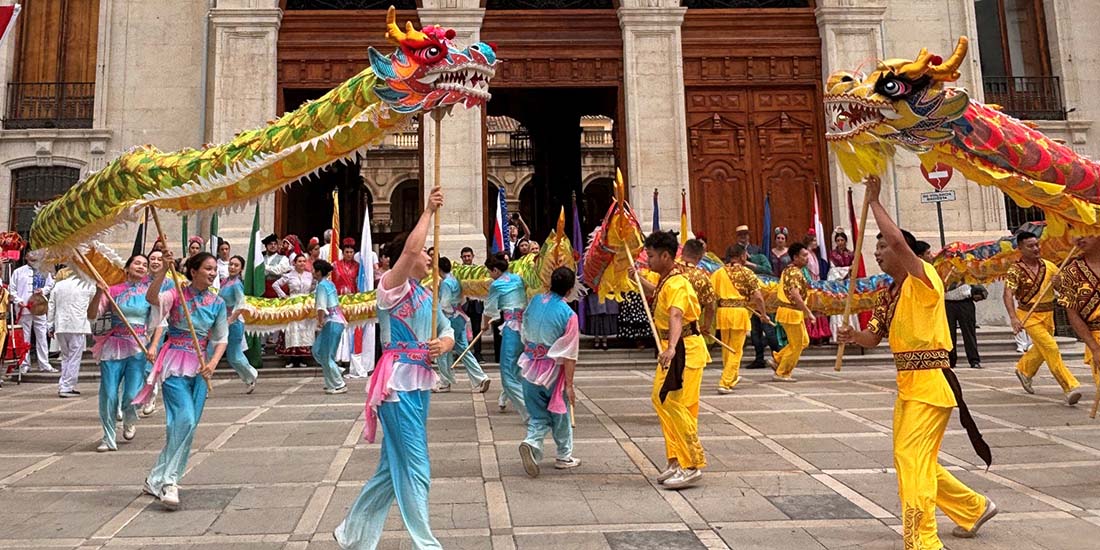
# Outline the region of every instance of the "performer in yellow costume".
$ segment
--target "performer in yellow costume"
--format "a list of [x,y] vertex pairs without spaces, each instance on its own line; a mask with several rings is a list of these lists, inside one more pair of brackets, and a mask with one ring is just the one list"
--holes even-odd
[[764,314],[765,308],[759,280],[755,274],[745,266],[748,259],[747,247],[740,244],[733,244],[727,252],[727,265],[711,274],[711,282],[717,296],[716,328],[721,332],[721,339],[732,351],[723,349],[723,370],[718,387],[718,393],[730,394],[739,381],[739,371],[746,335],[751,328],[750,314],[756,315],[764,323],[771,324],[771,320]]
[[703,368],[711,359],[698,325],[701,311],[695,291],[675,260],[678,242],[674,233],[656,232],[646,238],[645,245],[650,269],[660,277],[653,292],[655,298],[654,319],[662,351],[659,356],[651,397],[660,422],[666,445],[667,467],[656,479],[665,489],[679,489],[698,483],[702,476],[701,469],[706,466],[704,451],[698,437],[698,422],[697,417]]
[[682,272],[691,284],[696,294],[701,310],[699,323],[703,333],[707,334],[711,333],[717,302],[717,296],[713,287],[710,274],[698,265],[705,254],[705,246],[702,240],[696,239],[690,239],[684,243],[681,252],[681,262]]
[[776,315],[776,321],[780,323],[787,335],[788,345],[774,355],[777,365],[773,381],[790,382],[796,381],[791,375],[809,341],[805,320],[807,319],[812,323],[817,319],[805,304],[808,288],[808,283],[802,271],[810,258],[810,252],[799,242],[789,246],[788,253],[792,261],[782,272],[778,287],[779,306]]
[[881,183],[877,176],[866,179],[869,203],[880,231],[874,255],[881,269],[895,280],[892,287],[876,310],[867,330],[858,333],[851,327],[843,327],[838,335],[838,341],[873,347],[887,336],[897,369],[898,396],[895,404],[893,422],[893,449],[902,513],[904,548],[938,550],[944,547],[937,534],[936,511],[938,506],[956,525],[952,535],[962,538],[974,537],[981,526],[998,512],[994,502],[963,484],[937,462],[937,457],[952,410],[958,404],[960,418],[975,449],[988,465],[991,461],[990,452],[968,411],[956,378],[949,367],[950,333],[947,325],[943,283],[933,267],[919,258],[913,251],[917,241],[912,235],[899,229],[878,200]]
[[[1003,300],[1015,334],[1024,331],[1031,337],[1033,345],[1018,362],[1015,373],[1025,392],[1035,394],[1031,381],[1044,361],[1064,391],[1066,404],[1074,406],[1082,397],[1082,387],[1065,365],[1054,337],[1054,319],[1055,299],[1052,281],[1057,275],[1057,265],[1042,258],[1038,236],[1028,232],[1021,232],[1016,235],[1017,248],[1022,258],[1010,267],[1005,277],[1005,286]],[[1027,316],[1034,306],[1033,314]],[[1039,295],[1045,289],[1045,294]]]
[[1082,252],[1082,256],[1070,261],[1061,272],[1056,286],[1058,291],[1058,301],[1066,310],[1071,325],[1077,335],[1086,344],[1085,362],[1092,370],[1094,381],[1100,387],[1100,374],[1096,360],[1100,358],[1100,236],[1079,237],[1077,245]]

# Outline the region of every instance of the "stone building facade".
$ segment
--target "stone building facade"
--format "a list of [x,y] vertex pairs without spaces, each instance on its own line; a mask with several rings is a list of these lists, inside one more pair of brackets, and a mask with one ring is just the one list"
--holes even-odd
[[[442,179],[449,196],[442,248],[452,255],[461,246],[484,242],[494,186],[504,186],[511,207],[522,210],[528,202],[552,217],[568,193],[549,189],[558,176],[571,180],[572,192],[586,193],[593,181],[605,186],[616,165],[623,168],[639,219],[651,219],[653,190],[660,190],[659,216],[667,230],[678,226],[681,190],[687,192],[692,228],[712,235],[745,218],[758,226],[755,190],[784,185],[818,186],[828,224],[847,225],[846,190],[851,184],[830,161],[819,132],[821,83],[832,70],[857,68],[884,57],[913,57],[922,46],[945,53],[960,35],[977,36],[959,82],[981,101],[997,102],[1087,155],[1100,155],[1100,95],[1091,92],[1100,84],[1100,35],[1090,32],[1090,22],[1100,20],[1100,3],[1065,0],[682,0],[577,1],[546,2],[566,15],[575,6],[592,10],[573,24],[592,36],[591,57],[561,59],[511,36],[526,58],[502,52],[505,63],[498,74],[501,113],[490,103],[488,115],[528,114],[521,95],[563,75],[609,83],[610,100],[552,136],[580,151],[581,167],[555,173],[534,185],[531,172],[513,162],[511,132],[490,130],[484,112],[460,110],[443,122]],[[308,56],[334,46],[307,25],[323,21],[324,11],[295,11],[302,7],[369,7],[370,18],[354,20],[377,40],[382,3],[368,0],[185,0],[164,3],[135,0],[58,0],[52,4],[94,6],[83,21],[59,26],[78,36],[27,38],[16,33],[0,44],[0,100],[5,121],[0,136],[0,228],[26,228],[35,201],[46,199],[134,144],[152,143],[164,151],[226,140],[240,129],[262,125],[289,106],[289,90],[324,84],[287,81],[292,68],[314,65],[318,72],[338,74],[338,61],[312,62]],[[433,143],[431,124],[417,133],[392,135],[360,164],[360,179],[376,232],[393,232],[401,201],[419,201],[421,174],[433,174],[432,155],[419,154],[419,143]],[[947,240],[972,242],[1003,236],[1022,213],[994,189],[981,188],[958,177],[951,184],[959,199],[943,206]],[[502,33],[500,18],[538,3],[489,0],[423,0],[409,3],[401,14],[457,29],[459,40],[493,39]],[[917,157],[902,152],[891,166],[884,190],[901,223],[932,243],[939,240],[934,207],[919,204],[919,193],[930,189],[919,173]],[[776,32],[798,20],[808,25],[798,53],[752,53],[752,44],[721,36],[721,24],[744,19],[745,13],[773,23]],[[238,247],[246,246],[252,212],[222,214],[220,232]],[[758,148],[758,174],[741,174],[719,146]],[[268,197],[261,202],[261,219],[270,227],[286,226],[286,198]],[[51,40],[56,44],[85,44],[57,63],[28,60]],[[34,16],[51,17],[42,0],[25,0],[21,25],[36,25]],[[793,157],[819,158],[801,169],[777,147],[794,143]],[[750,98],[757,112],[738,120],[737,98]],[[723,91],[728,81],[749,86],[741,96]],[[122,228],[109,240],[130,243],[132,229]],[[797,93],[782,92],[792,76],[801,79]],[[315,37],[316,47],[292,47]],[[723,146],[707,136],[731,136]],[[165,230],[179,236],[178,219]],[[27,68],[35,63],[47,68],[34,73]],[[552,39],[556,27],[541,30]],[[46,81],[62,87],[41,88]]]

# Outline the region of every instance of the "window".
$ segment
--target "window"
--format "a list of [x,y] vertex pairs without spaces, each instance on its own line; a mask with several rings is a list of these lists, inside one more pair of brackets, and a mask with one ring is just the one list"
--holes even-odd
[[406,180],[397,186],[391,194],[391,232],[396,233],[402,233],[412,230],[419,218],[422,209],[420,195],[421,183],[416,180]]
[[1010,196],[1004,195],[1006,213],[1007,229],[1012,232],[1014,232],[1023,225],[1027,223],[1045,220],[1045,214],[1043,210],[1037,207],[1022,208]]
[[285,0],[285,10],[289,11],[300,10],[387,10],[391,5],[400,10],[417,10],[417,2],[413,0]]
[[1007,113],[1022,119],[1062,120],[1066,117],[1059,78],[1052,75],[1049,51],[1046,34],[1042,0],[975,0],[975,7],[983,82],[987,102],[1001,105]]
[[80,180],[80,170],[76,168],[57,166],[20,168],[12,171],[12,199],[11,204],[10,229],[18,232],[26,237],[29,233],[37,205],[46,203],[60,196]]
[[613,0],[486,0],[485,5],[486,10],[507,10],[548,9],[611,9],[615,7]]
[[813,7],[810,0],[683,0],[682,5],[690,9],[720,9],[743,8],[802,8]]

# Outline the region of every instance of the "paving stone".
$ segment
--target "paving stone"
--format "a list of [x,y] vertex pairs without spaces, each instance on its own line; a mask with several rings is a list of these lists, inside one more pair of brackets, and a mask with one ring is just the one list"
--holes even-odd
[[621,531],[604,533],[611,550],[705,550],[706,546],[690,531]]
[[839,519],[855,519],[871,517],[869,514],[842,496],[834,494],[820,494],[816,495],[800,495],[770,496],[766,498],[791,519],[800,520]]
[[[738,528],[735,524],[730,526],[723,526],[715,531],[731,549],[755,549],[810,550],[823,550],[827,548],[821,544],[811,535],[801,528]],[[897,540],[900,544],[900,535]]]
[[603,533],[564,533],[549,535],[515,535],[516,550],[558,550],[566,548],[572,550],[612,550],[607,539]]

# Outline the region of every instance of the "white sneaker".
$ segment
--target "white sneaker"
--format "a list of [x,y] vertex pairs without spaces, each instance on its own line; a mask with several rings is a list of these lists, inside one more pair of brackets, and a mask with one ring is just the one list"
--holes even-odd
[[538,477],[540,472],[540,468],[538,463],[534,457],[534,450],[531,445],[525,442],[521,442],[519,446],[519,452],[523,465],[525,471],[529,477],[534,478]]
[[21,365],[19,369],[19,373],[20,375],[24,375],[28,374],[29,370],[29,364],[25,365]]
[[562,470],[575,468],[581,466],[581,461],[574,457],[570,457],[565,459],[556,459],[555,464],[555,469],[560,469]]
[[55,373],[59,372],[58,370],[49,365],[40,368],[38,372],[45,373]]
[[1029,394],[1036,394],[1032,383],[1032,379],[1028,377],[1018,370],[1014,370],[1016,376],[1025,392]]
[[679,470],[678,463],[674,462],[669,462],[664,471],[657,476],[656,481],[658,484],[662,484],[675,475]]
[[142,407],[141,412],[141,416],[145,417],[149,416],[155,413],[156,409],[156,402],[154,397],[147,403]]
[[490,387],[491,383],[491,379],[486,378],[480,383],[476,389],[477,393],[486,393]]
[[106,452],[114,451],[115,449],[108,445],[107,441],[101,441],[101,443],[97,446],[96,451],[101,453]]
[[136,424],[124,425],[123,434],[123,439],[128,441],[133,440],[136,434]]
[[325,389],[325,393],[331,395],[339,394],[343,394],[347,393],[347,389],[346,384],[338,388],[329,389]]
[[952,535],[957,538],[974,538],[983,524],[995,516],[999,511],[994,502],[987,497],[987,505],[985,510],[976,522],[972,528],[968,530],[964,529],[960,526],[956,526],[952,531]]
[[163,487],[162,492],[159,498],[162,504],[167,508],[171,510],[178,508],[179,504],[178,486],[174,485],[167,485]]
[[717,392],[724,395],[733,393],[733,389],[725,386],[719,385],[717,389]]
[[696,484],[702,479],[702,472],[697,469],[680,469],[677,474],[666,480],[663,484],[663,488],[671,490],[676,490],[688,487]]
[[252,394],[254,391],[256,386],[256,382],[254,381],[246,385],[248,386],[246,390],[245,394]]
[[451,393],[451,387],[449,384],[445,385],[441,384],[431,389],[432,393]]
[[121,409],[116,410],[116,422],[122,422],[124,419]]
[[794,377],[790,376],[785,377],[777,375],[773,375],[772,381],[779,382],[795,382],[797,381]]
[[1076,404],[1081,398],[1083,394],[1082,386],[1079,386],[1071,390],[1065,394],[1065,402],[1067,406],[1072,406]]

